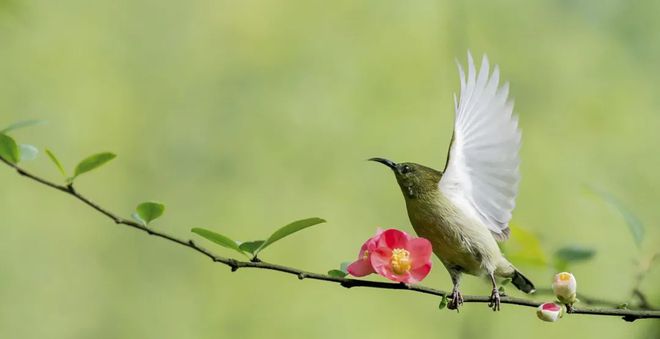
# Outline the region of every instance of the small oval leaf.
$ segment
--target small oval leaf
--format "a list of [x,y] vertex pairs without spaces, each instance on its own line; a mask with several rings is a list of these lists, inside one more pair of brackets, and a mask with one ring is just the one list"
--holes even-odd
[[47,122],[43,120],[26,120],[24,121],[20,121],[12,124],[5,128],[1,130],[0,129],[0,133],[4,133],[21,128],[32,126],[45,124]]
[[568,262],[575,262],[589,260],[595,255],[596,251],[592,248],[588,248],[578,245],[570,245],[559,249],[555,253],[555,257],[560,260]]
[[272,234],[254,253],[256,255],[268,246],[277,241],[289,235],[299,231],[306,228],[325,222],[325,220],[318,218],[307,218],[309,219],[304,219],[293,222],[279,229]]
[[37,148],[35,146],[27,144],[19,144],[19,149],[21,161],[30,161],[36,159],[39,152]]
[[17,164],[20,160],[20,152],[17,144],[14,139],[5,134],[0,133],[0,157],[13,164]]
[[116,156],[115,154],[107,152],[95,154],[86,158],[79,163],[75,169],[74,176],[73,178],[75,178],[82,174],[86,173],[95,169],[101,166],[115,158]]
[[332,277],[342,278],[346,277],[347,273],[344,272],[340,270],[333,269],[333,270],[328,271],[328,275]]
[[137,215],[144,223],[148,225],[152,221],[162,216],[165,210],[165,206],[161,203],[155,202],[143,202],[137,206],[136,211]]
[[439,304],[438,308],[442,310],[443,309],[447,306],[448,302],[448,296],[446,295],[444,295],[441,300],[440,304]]
[[45,149],[45,151],[48,156],[55,165],[60,172],[65,178],[68,177],[68,176],[64,168],[59,160],[54,154],[53,152],[48,149]]
[[258,240],[254,241],[250,241],[244,242],[239,245],[239,247],[242,251],[247,252],[253,254],[264,242],[264,240]]
[[232,249],[244,255],[246,254],[239,248],[239,244],[234,240],[228,237],[218,233],[202,228],[193,228],[191,231],[194,233],[199,235],[217,244],[226,248]]

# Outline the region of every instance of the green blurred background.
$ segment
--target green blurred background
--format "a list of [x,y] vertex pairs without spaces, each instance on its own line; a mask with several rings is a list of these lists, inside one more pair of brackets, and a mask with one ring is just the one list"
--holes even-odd
[[[281,241],[264,252],[263,259],[322,273],[355,257],[361,243],[379,227],[398,227],[411,232],[398,186],[384,167],[363,160],[374,155],[442,167],[454,120],[452,95],[459,87],[455,58],[464,62],[468,48],[477,56],[487,53],[509,81],[523,131],[522,182],[513,222],[536,234],[547,257],[566,244],[577,243],[598,251],[591,261],[571,266],[582,292],[623,302],[629,299],[639,261],[660,246],[658,228],[660,117],[660,1],[302,1],[0,0],[0,126],[24,119],[45,119],[50,124],[11,133],[19,141],[53,149],[70,170],[82,157],[106,149],[120,155],[114,162],[80,179],[77,188],[110,209],[128,216],[138,202],[153,199],[165,202],[169,210],[155,227],[188,238],[190,227],[207,227],[245,241],[264,237],[275,228],[298,218],[318,216],[330,221]],[[658,338],[658,321],[644,320],[631,324],[612,317],[569,316],[552,325],[537,320],[533,309],[503,305],[503,311],[495,315],[483,304],[466,304],[460,314],[436,309],[440,299],[409,292],[343,288],[267,271],[243,270],[233,273],[193,252],[114,224],[67,196],[20,178],[7,168],[0,169],[0,338],[200,338],[469,337],[490,338],[625,337]],[[588,184],[613,194],[645,223],[646,235],[641,248],[637,248],[620,214],[585,189]],[[656,306],[660,305],[660,269],[654,267],[640,286]],[[539,286],[549,287],[554,269],[515,262]],[[60,176],[43,155],[23,166],[56,181]],[[450,289],[448,276],[438,261],[425,285]],[[465,278],[464,293],[487,294],[490,287],[478,278]]]

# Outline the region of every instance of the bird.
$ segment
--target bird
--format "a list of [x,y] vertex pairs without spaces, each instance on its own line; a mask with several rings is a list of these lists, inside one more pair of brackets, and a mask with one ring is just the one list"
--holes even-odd
[[513,115],[513,101],[509,99],[509,83],[500,84],[500,71],[496,64],[491,74],[488,58],[485,54],[477,71],[473,57],[468,50],[467,61],[467,75],[457,60],[460,83],[460,93],[458,97],[454,94],[455,117],[453,127],[453,133],[443,172],[414,162],[396,163],[385,158],[376,157],[369,160],[383,164],[391,169],[403,194],[409,219],[417,235],[430,240],[434,253],[440,260],[450,275],[453,287],[448,299],[448,308],[458,310],[464,300],[459,287],[462,274],[488,277],[493,285],[488,306],[494,311],[500,311],[501,298],[497,286],[496,277],[511,279],[511,283],[524,293],[534,293],[535,285],[504,257],[497,243],[507,241],[511,233],[509,224],[515,204],[520,178],[519,174],[521,135],[517,115]]

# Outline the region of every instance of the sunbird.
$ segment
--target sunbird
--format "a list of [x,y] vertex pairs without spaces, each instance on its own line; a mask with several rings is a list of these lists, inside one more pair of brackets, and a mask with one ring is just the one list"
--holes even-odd
[[430,241],[434,252],[448,271],[454,286],[448,300],[448,308],[458,310],[463,301],[459,286],[462,273],[489,277],[492,283],[489,307],[496,311],[500,309],[500,297],[495,276],[509,278],[514,286],[526,293],[533,293],[535,288],[532,282],[522,274],[503,256],[497,243],[507,240],[510,235],[509,223],[515,204],[519,182],[519,153],[521,138],[517,115],[513,115],[513,102],[508,99],[509,86],[507,82],[500,86],[498,65],[490,74],[488,57],[484,55],[478,73],[472,55],[468,52],[467,78],[459,62],[460,92],[458,99],[454,93],[455,118],[453,133],[444,170],[440,171],[412,162],[397,163],[384,158],[374,158],[368,159],[387,165],[393,172],[404,197],[410,221],[416,233]]

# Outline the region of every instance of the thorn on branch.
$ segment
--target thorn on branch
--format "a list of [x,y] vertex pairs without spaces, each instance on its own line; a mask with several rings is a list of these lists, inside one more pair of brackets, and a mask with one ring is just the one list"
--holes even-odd
[[347,280],[346,281],[342,281],[340,284],[341,286],[345,288],[349,288],[354,287],[354,285],[351,281]]
[[261,259],[259,259],[256,255],[250,259],[251,262],[256,263],[262,262]]
[[627,322],[633,322],[638,319],[638,317],[630,315],[625,315],[622,319]]
[[307,274],[302,272],[301,271],[298,275],[298,279],[302,280],[306,278],[307,276]]
[[[239,269],[239,265],[237,261],[234,259],[228,259],[226,263],[228,265],[231,267],[231,272],[235,272]],[[216,260],[215,257],[214,260]]]

